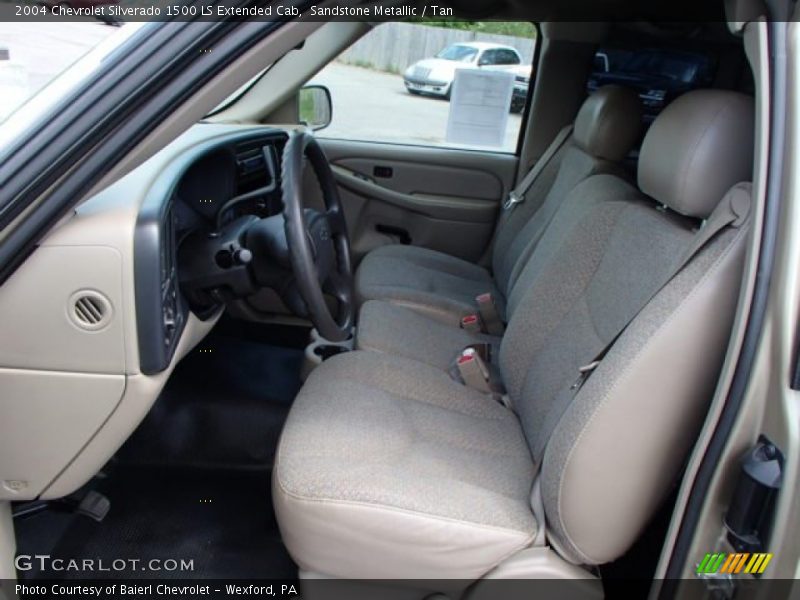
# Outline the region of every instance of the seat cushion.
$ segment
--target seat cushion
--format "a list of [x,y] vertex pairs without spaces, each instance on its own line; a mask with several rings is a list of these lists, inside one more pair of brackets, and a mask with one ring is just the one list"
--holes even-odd
[[475,296],[487,292],[492,292],[495,298],[502,299],[488,271],[478,265],[435,251],[419,247],[400,245],[389,245],[375,249],[364,258],[356,273],[355,287],[359,303],[375,299],[385,300],[406,306],[445,322],[457,324],[462,316],[476,312]]
[[356,351],[331,358],[312,373],[294,403],[280,441],[273,477],[273,496],[284,543],[302,569],[345,578],[431,578],[476,579],[507,557],[530,544],[538,530],[528,502],[533,478],[532,461],[518,421],[512,413],[488,397],[452,381],[444,372],[415,361],[371,352]]
[[492,354],[496,356],[499,351],[501,337],[479,333],[472,333],[415,311],[406,307],[382,301],[372,301],[365,302],[360,311],[356,339],[356,347],[361,350],[370,350],[413,359],[441,369],[448,369],[453,366],[458,355],[467,346],[478,343],[489,343],[492,347]]

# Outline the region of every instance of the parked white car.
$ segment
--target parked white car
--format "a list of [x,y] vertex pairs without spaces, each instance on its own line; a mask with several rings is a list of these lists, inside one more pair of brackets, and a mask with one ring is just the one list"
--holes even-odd
[[522,64],[522,59],[518,51],[510,46],[484,42],[463,42],[449,45],[432,58],[420,60],[407,68],[403,77],[406,88],[412,94],[430,94],[449,98],[456,69],[490,68],[494,70],[504,70],[513,72],[518,81],[527,83],[531,74],[531,67]]

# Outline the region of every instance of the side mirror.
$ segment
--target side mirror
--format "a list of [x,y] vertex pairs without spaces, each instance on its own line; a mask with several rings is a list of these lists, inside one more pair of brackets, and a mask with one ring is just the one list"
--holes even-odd
[[316,130],[322,129],[330,125],[332,118],[332,102],[330,93],[327,87],[319,85],[310,85],[300,89],[298,95],[298,109],[299,121],[311,129]]

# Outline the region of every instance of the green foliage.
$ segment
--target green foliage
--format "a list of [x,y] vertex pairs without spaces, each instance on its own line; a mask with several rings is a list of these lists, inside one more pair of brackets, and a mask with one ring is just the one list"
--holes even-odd
[[312,118],[315,110],[315,104],[312,96],[308,93],[306,93],[301,89],[299,92],[299,114],[302,120],[308,120]]
[[408,21],[423,25],[442,28],[453,29],[491,34],[497,34],[534,39],[537,33],[535,27],[532,23],[522,21],[512,22],[488,21],[468,21],[449,19],[415,18]]

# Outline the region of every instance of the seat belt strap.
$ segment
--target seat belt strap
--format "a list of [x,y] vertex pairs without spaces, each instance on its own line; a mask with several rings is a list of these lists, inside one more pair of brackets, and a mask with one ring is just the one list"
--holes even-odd
[[505,326],[500,316],[496,303],[492,294],[488,292],[476,296],[476,302],[483,331],[491,335],[502,336],[505,330]]
[[546,543],[546,515],[543,503],[541,488],[541,476],[536,476],[532,487],[530,505],[537,524],[537,529],[536,534],[532,543],[532,547],[543,547]]
[[573,130],[573,125],[570,124],[561,129],[548,147],[539,159],[526,175],[510,193],[503,205],[504,212],[513,210],[515,206],[525,201],[525,196],[534,182],[571,135]]
[[624,322],[608,343],[584,366],[580,368],[576,379],[570,386],[559,393],[547,415],[533,452],[535,473],[538,474],[546,446],[554,430],[569,406],[582,387],[609,351],[631,323],[641,314],[653,298],[657,296],[709,242],[727,227],[740,227],[749,214],[751,191],[751,187],[747,185],[737,184],[726,195],[712,214],[695,234],[691,243],[665,279],[646,300],[630,319]]

